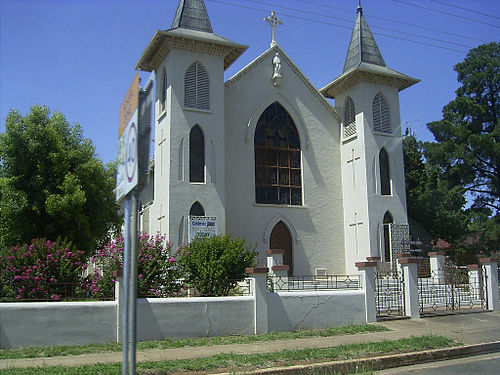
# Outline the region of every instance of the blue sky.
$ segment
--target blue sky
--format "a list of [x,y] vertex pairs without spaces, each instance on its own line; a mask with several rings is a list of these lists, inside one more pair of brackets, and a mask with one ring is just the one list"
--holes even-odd
[[[33,104],[42,104],[65,114],[68,121],[81,123],[86,137],[93,139],[99,157],[105,162],[115,159],[117,154],[119,107],[135,74],[134,67],[156,29],[170,29],[178,0],[0,0],[0,132],[5,130],[5,119],[11,107],[26,115]],[[451,100],[458,85],[453,66],[464,59],[469,49],[490,41],[500,41],[500,0],[363,0],[362,4],[365,16],[388,66],[423,81],[400,94],[401,121],[412,124],[412,128],[422,140],[432,140],[432,136],[426,129],[426,122],[441,119],[441,108]],[[323,87],[342,72],[356,12],[357,0],[205,0],[214,33],[250,47],[226,73],[226,80],[268,48],[271,38],[271,29],[263,19],[273,9],[284,23],[277,31],[277,41],[317,88]],[[146,80],[150,73],[140,75]]]

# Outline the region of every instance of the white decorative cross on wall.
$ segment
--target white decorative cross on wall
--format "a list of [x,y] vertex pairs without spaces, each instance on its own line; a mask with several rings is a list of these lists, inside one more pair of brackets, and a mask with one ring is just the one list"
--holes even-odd
[[355,157],[355,151],[356,150],[352,149],[352,158],[349,160],[347,160],[347,163],[352,163],[352,168],[353,184],[353,188],[357,187],[356,186],[356,182],[355,177],[356,174],[355,169],[355,162],[361,158],[359,156]]
[[353,227],[354,227],[355,231],[355,251],[357,255],[359,253],[358,236],[358,227],[361,225],[363,225],[363,222],[359,222],[357,218],[357,213],[355,213],[354,216],[354,223],[353,223],[348,226]]
[[263,19],[272,27],[272,38],[271,47],[275,45],[276,43],[276,29],[278,25],[283,24],[283,22],[276,16],[275,11],[272,11],[270,16]]

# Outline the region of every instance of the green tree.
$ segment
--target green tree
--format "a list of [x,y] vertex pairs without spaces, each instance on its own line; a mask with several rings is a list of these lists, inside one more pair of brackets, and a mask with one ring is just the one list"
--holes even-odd
[[462,84],[456,91],[456,98],[444,107],[442,120],[429,123],[428,127],[433,134],[437,142],[425,144],[425,155],[428,161],[439,168],[451,185],[464,186],[474,200],[473,208],[486,209],[497,216],[500,208],[500,173],[499,169],[500,153],[500,123],[499,119],[500,109],[500,43],[492,42],[470,50],[464,61],[455,65],[454,69],[458,74],[458,81]]
[[231,239],[229,234],[222,236],[223,235],[208,237],[196,237],[191,243],[181,250],[181,255],[178,259],[178,264],[183,275],[186,279],[188,286],[193,287],[202,295],[213,296],[227,295],[237,284],[237,283],[245,278],[245,268],[254,266],[256,262],[254,252],[245,248],[245,240],[240,238]]
[[89,139],[84,139],[80,125],[69,125],[63,114],[56,112],[51,114],[47,107],[36,105],[31,108],[30,113],[24,117],[17,111],[11,111],[7,118],[4,133],[0,134],[0,246],[5,247],[29,242],[32,238],[65,239],[72,242],[77,248],[89,253],[93,250],[98,242],[108,235],[111,227],[119,225],[120,219],[113,191],[115,183],[115,168],[105,167],[95,154],[95,148]]
[[466,232],[469,219],[464,209],[465,203],[465,190],[461,185],[450,186],[448,182],[442,178],[439,170],[425,162],[423,155],[423,144],[416,139],[415,135],[410,133],[403,138],[403,145],[408,215],[415,220],[427,230],[435,241],[440,238],[452,243],[460,240]]

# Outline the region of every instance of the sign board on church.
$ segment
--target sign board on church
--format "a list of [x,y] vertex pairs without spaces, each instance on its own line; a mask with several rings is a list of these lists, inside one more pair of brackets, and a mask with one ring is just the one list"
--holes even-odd
[[138,120],[139,74],[137,73],[120,107],[119,140],[118,162],[117,171],[116,200],[120,201],[133,189],[137,186],[138,182]]
[[195,237],[199,236],[208,237],[215,236],[218,234],[217,227],[217,221],[216,217],[196,216],[189,216],[189,242],[191,242]]

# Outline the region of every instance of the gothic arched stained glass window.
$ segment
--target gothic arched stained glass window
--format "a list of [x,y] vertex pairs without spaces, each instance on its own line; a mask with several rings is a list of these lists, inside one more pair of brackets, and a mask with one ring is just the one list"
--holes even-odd
[[260,117],[257,124],[254,138],[256,203],[288,205],[302,205],[301,149],[298,131],[292,119],[288,113],[278,102],[274,103],[267,107]]
[[203,133],[201,129],[197,124],[191,130],[190,134],[189,149],[190,176],[189,178],[190,182],[205,182],[205,154],[204,137]]

